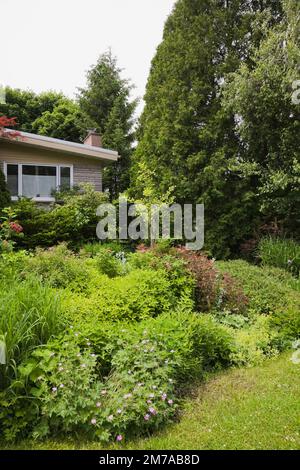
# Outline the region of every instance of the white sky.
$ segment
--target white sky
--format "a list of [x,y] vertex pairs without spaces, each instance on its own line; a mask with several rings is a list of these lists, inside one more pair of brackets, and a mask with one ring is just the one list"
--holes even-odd
[[131,79],[136,86],[134,96],[143,96],[152,58],[162,37],[164,23],[176,0],[0,0],[0,28],[2,40],[0,67],[0,84],[25,89],[31,89],[37,92],[49,90],[61,91],[70,97],[74,97],[76,87],[85,86],[85,71],[97,61],[98,56],[110,47],[118,59],[119,66],[124,69],[123,76]]

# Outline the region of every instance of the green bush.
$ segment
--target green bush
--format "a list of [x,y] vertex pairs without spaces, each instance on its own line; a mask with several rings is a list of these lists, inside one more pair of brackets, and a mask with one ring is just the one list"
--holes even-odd
[[105,274],[111,278],[119,276],[125,273],[126,269],[125,265],[126,261],[125,254],[121,252],[115,254],[109,249],[103,249],[98,252],[94,258],[97,267],[101,274]]
[[259,364],[268,357],[276,355],[280,352],[278,347],[280,343],[277,331],[271,328],[271,322],[269,317],[258,315],[254,321],[246,327],[234,331],[234,347],[230,357],[233,363],[239,366],[251,366]]
[[75,256],[72,252],[67,249],[66,245],[62,244],[46,250],[37,249],[35,256],[28,258],[23,274],[26,276],[27,272],[32,272],[44,283],[46,283],[55,288],[67,288],[73,291],[83,291],[87,290],[90,284],[92,276],[91,270],[84,261]]
[[263,264],[280,268],[284,269],[290,272],[299,277],[300,271],[300,245],[293,240],[285,239],[280,239],[272,237],[267,237],[269,238],[264,238],[260,241],[258,249],[258,254]]
[[90,295],[86,298],[79,295],[66,296],[64,303],[65,311],[71,319],[82,318],[80,317],[91,318],[96,317],[101,320],[105,319],[115,321],[130,320],[128,321],[142,320],[150,316],[156,316],[162,313],[166,312],[175,307],[178,300],[172,291],[167,277],[164,271],[138,270],[134,270],[127,275],[110,279],[104,275],[98,281]]
[[1,253],[0,258],[0,297],[1,295],[1,288],[6,286],[9,283],[16,279],[20,279],[20,274],[24,269],[29,257],[28,252],[21,250],[17,252],[5,253]]
[[44,208],[39,207],[33,201],[25,199],[21,199],[13,205],[17,215],[18,219],[24,230],[24,237],[18,242],[19,246],[28,249],[33,249],[37,247],[49,247],[61,242],[68,242],[72,247],[76,247],[86,241],[96,240],[96,227],[98,220],[96,214],[97,207],[102,203],[107,202],[108,196],[102,193],[95,191],[91,185],[83,185],[81,191],[66,197],[63,205],[54,204],[50,207]]
[[194,296],[195,282],[193,278],[186,268],[186,262],[171,254],[167,254],[157,255],[156,251],[148,251],[144,252],[139,252],[127,255],[128,267],[126,268],[130,271],[132,269],[147,269],[164,271],[169,281],[172,292],[178,297],[183,296],[188,297],[192,300]]
[[247,296],[249,300],[249,308],[260,314],[272,314],[275,312],[284,312],[287,308],[291,308],[298,312],[300,308],[300,301],[299,294],[292,288],[288,285],[282,282],[278,276],[278,272],[272,268],[265,267],[263,268],[252,265],[244,261],[236,260],[237,261],[219,262],[218,266],[223,272],[227,272],[237,280]]

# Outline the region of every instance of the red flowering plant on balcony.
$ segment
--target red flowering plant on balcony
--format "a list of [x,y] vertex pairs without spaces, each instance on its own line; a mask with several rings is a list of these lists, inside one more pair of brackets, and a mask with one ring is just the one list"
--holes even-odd
[[11,208],[7,208],[2,211],[3,213],[2,217],[0,217],[0,252],[11,252],[15,244],[15,238],[18,237],[23,236],[23,228],[16,219],[16,215],[15,211]]

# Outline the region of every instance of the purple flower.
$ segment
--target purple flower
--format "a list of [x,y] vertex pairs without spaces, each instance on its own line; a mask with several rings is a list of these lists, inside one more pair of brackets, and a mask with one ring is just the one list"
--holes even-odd
[[165,401],[167,397],[167,394],[165,393],[163,393],[161,397],[163,401]]
[[58,391],[57,390],[57,387],[53,387],[52,390],[54,392]]
[[60,384],[60,388],[64,388],[64,384]]
[[123,436],[122,435],[118,435],[116,438],[117,443],[118,442],[121,442],[123,440]]
[[169,399],[168,402],[169,405],[172,405],[174,403],[172,399]]
[[144,420],[147,421],[150,419],[150,415],[148,414],[147,413],[144,417]]
[[156,415],[157,413],[158,412],[154,409],[156,408],[151,407],[150,406],[149,411],[152,415]]
[[92,425],[96,425],[97,421],[94,417],[92,420],[91,418],[91,423]]

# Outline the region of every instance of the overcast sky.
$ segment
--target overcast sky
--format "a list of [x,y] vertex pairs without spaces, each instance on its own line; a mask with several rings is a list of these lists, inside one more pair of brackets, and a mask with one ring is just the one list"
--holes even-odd
[[2,40],[0,70],[0,84],[26,89],[31,89],[37,92],[51,89],[63,92],[73,98],[78,86],[84,86],[86,70],[95,63],[99,55],[111,47],[113,54],[117,56],[119,65],[124,69],[123,75],[127,78],[131,78],[136,87],[135,96],[143,96],[151,62],[156,49],[162,38],[164,23],[176,0],[4,0],[0,0],[0,24]]

